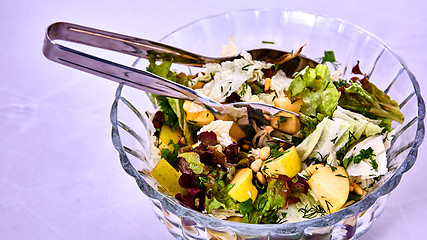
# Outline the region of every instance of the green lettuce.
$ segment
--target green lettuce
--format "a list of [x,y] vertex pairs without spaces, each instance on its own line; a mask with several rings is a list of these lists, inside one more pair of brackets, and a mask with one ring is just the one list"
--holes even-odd
[[285,177],[279,177],[278,179],[270,178],[268,182],[267,188],[265,192],[258,195],[252,206],[252,209],[243,216],[242,222],[247,223],[252,223],[256,224],[261,223],[276,223],[280,221],[281,215],[277,212],[283,208],[286,202],[287,194],[287,186]]
[[[193,144],[193,139],[192,134],[191,127],[185,119],[185,114],[183,109],[183,105],[184,101],[180,99],[172,98],[156,95],[154,95],[158,105],[165,116],[165,121],[167,125],[173,128],[179,126],[182,130],[187,143],[189,145]],[[189,77],[182,73],[177,73],[170,70],[173,60],[164,58],[160,64],[156,64],[156,57],[152,54],[148,56],[149,62],[149,66],[147,67],[147,71],[167,79],[187,86],[189,79]]]
[[383,123],[388,126],[391,122],[385,119],[390,119],[400,123],[404,123],[404,117],[400,110],[399,105],[386,94],[379,89],[365,78],[363,81],[363,85],[357,82],[350,81],[349,86],[344,89],[339,100],[339,106],[362,114],[368,116],[372,118],[380,119],[384,119]]
[[216,209],[239,209],[239,203],[227,194],[234,185],[235,184],[226,184],[223,179],[227,172],[223,172],[218,176],[208,176],[208,184],[207,186],[208,190],[206,195],[205,206],[207,212],[210,213]]
[[181,157],[183,158],[189,163],[189,167],[195,174],[199,174],[203,173],[205,165],[200,161],[200,156],[195,152],[185,152],[180,154],[176,157],[181,158]]
[[291,83],[289,89],[292,99],[297,99],[301,98],[303,102],[301,109],[302,114],[315,117],[319,114],[322,114],[330,117],[337,106],[340,95],[330,77],[330,73],[328,67],[325,65],[319,64],[314,69],[307,66],[307,67],[298,74]]

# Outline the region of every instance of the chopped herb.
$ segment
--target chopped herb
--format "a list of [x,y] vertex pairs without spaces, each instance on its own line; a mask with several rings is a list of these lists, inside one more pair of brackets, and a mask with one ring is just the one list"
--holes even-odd
[[368,188],[372,188],[375,184],[376,183],[380,180],[382,176],[379,176],[372,179],[374,180],[368,187]]
[[377,169],[378,167],[376,161],[372,158],[376,155],[373,153],[373,149],[370,147],[366,149],[361,149],[359,153],[358,154],[354,156],[350,156],[349,158],[344,159],[342,163],[344,168],[347,169],[348,165],[352,162],[355,164],[359,164],[362,160],[366,159],[370,159],[372,166]]
[[324,56],[316,59],[317,60],[322,64],[324,64],[328,62],[332,64],[336,70],[340,64],[336,61],[334,52],[332,51],[324,51]]
[[263,44],[275,44],[275,42],[271,41],[262,41]]
[[307,166],[320,163],[324,163],[322,162],[317,158],[315,157],[308,157],[310,158],[306,158],[304,161],[307,165]]
[[273,160],[274,159],[281,156],[282,155],[288,152],[289,151],[285,151],[281,152],[279,150],[281,147],[277,144],[271,145],[267,144],[270,148],[270,157],[271,155]]
[[[329,154],[327,154],[324,156],[319,152],[317,152],[320,157],[320,163],[322,163],[326,162],[326,161],[329,156]],[[332,166],[331,167],[332,169]]]
[[325,214],[325,210],[319,205],[315,205],[310,208],[308,208],[308,205],[304,205],[306,206],[303,208],[298,209],[298,212],[303,213],[303,214],[302,218],[311,219],[312,219],[318,216],[318,215],[322,216]]
[[339,78],[338,81],[335,81],[333,82],[335,86],[337,89],[341,87],[347,87],[347,81],[343,79]]
[[278,123],[277,121],[276,127],[279,127],[280,124],[285,122],[290,118],[292,117],[282,116],[278,116],[279,118]]
[[352,200],[356,202],[360,200],[361,196],[362,195],[359,195],[353,192],[350,192],[347,200],[349,201]]
[[326,205],[329,213],[331,213],[331,210],[330,209],[334,206],[327,200],[325,200]]
[[246,215],[247,214],[251,211],[252,211],[254,207],[253,208],[252,200],[250,197],[249,199],[245,201],[240,203],[240,205],[239,210],[242,215]]
[[374,160],[371,156],[370,161],[371,162],[369,162],[372,166],[375,171],[378,171],[378,164],[375,159]]
[[342,148],[337,152],[336,156],[338,160],[342,161],[341,163],[341,164],[345,164],[344,163],[343,159],[345,155],[348,151],[352,142],[358,140],[355,137],[353,132],[349,131],[349,135],[348,140]]
[[324,92],[326,90],[331,82],[332,81],[328,81],[324,89]]
[[248,64],[242,67],[243,72],[244,71],[248,71],[249,67],[250,66],[254,64]]
[[242,87],[241,91],[239,93],[240,96],[244,96],[246,94],[247,90],[248,86],[249,87],[247,83],[245,82]]
[[343,178],[347,178],[347,177],[341,174],[337,174],[334,176],[342,177]]

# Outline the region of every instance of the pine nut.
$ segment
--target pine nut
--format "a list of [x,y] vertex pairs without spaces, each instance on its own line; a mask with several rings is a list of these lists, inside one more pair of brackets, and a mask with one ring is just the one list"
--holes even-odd
[[265,129],[269,135],[273,130],[274,130],[272,126],[265,126]]
[[266,180],[264,176],[261,172],[257,172],[256,175],[257,178],[261,184],[265,184]]
[[264,161],[264,160],[268,159],[268,158],[270,154],[270,147],[268,146],[264,146],[266,147],[261,148],[259,152],[259,155],[260,159]]
[[360,186],[353,182],[352,182],[349,184],[353,187],[353,191],[357,194],[363,196],[366,194],[366,191],[361,188]]
[[269,88],[270,90],[271,82],[271,78],[265,78],[264,92],[268,92]]
[[257,173],[263,163],[264,162],[260,159],[256,159],[255,161],[251,163],[250,167],[252,170],[252,171],[256,173],[256,171]]

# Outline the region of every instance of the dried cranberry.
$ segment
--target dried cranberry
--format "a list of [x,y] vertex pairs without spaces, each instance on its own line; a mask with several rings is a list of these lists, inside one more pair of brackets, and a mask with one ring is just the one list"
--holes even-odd
[[165,120],[163,112],[159,111],[157,111],[154,116],[153,120],[152,121],[153,124],[156,129],[160,129],[162,126]]

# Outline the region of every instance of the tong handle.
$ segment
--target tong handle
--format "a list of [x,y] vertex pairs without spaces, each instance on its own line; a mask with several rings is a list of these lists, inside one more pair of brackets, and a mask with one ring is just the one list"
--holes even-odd
[[[169,54],[175,50],[171,47],[167,46],[146,40],[90,28],[69,23],[60,22],[50,25],[46,30],[43,48],[43,53],[45,57],[55,62],[101,77],[132,87],[155,94],[165,96],[194,101],[201,98],[198,93],[192,89],[163,78],[149,72],[126,66],[75,50],[53,42],[56,40],[62,40],[101,48],[139,57],[146,58],[148,53],[152,52]],[[202,97],[202,104],[218,104],[218,103]]]

